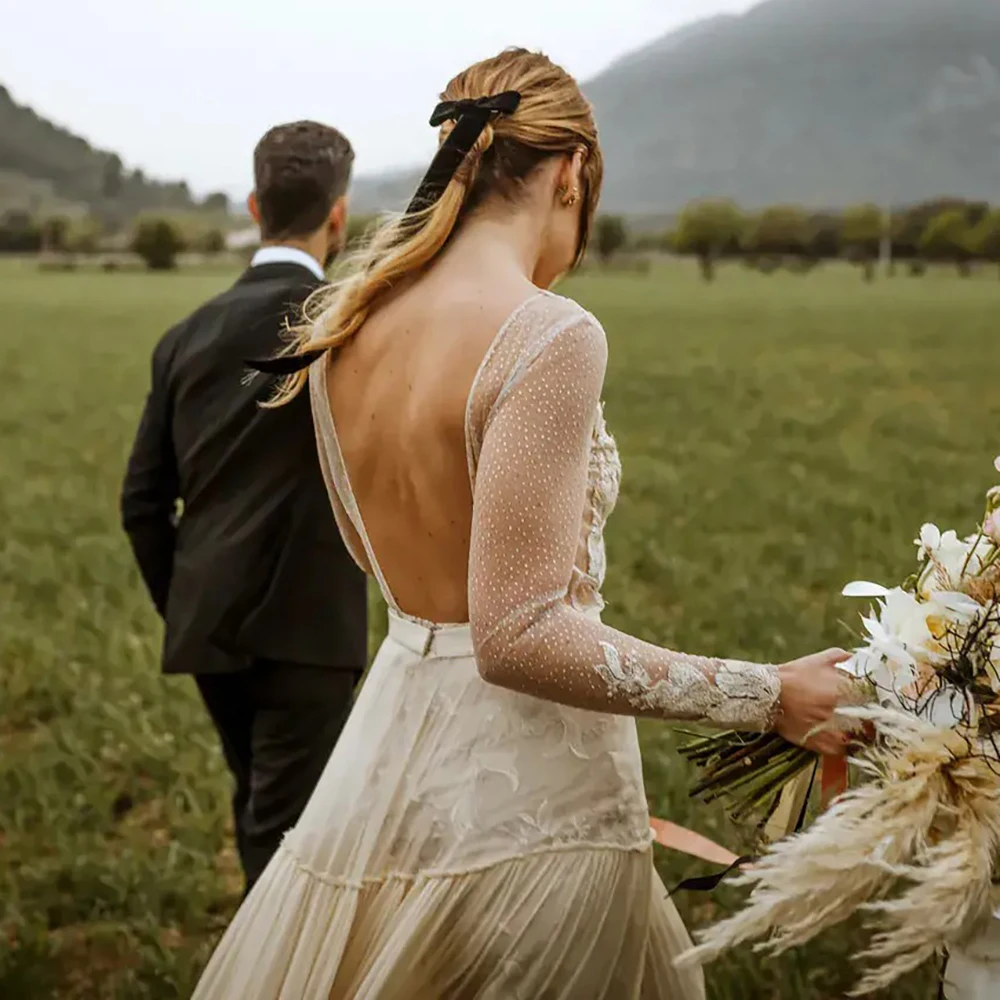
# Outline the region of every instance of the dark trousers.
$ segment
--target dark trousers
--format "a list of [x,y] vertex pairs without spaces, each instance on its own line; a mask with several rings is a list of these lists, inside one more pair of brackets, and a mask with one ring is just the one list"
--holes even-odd
[[237,847],[245,875],[247,893],[261,875],[288,829],[294,826],[312,794],[350,712],[361,671],[342,670],[259,659],[240,672],[196,676],[198,687],[221,739],[225,758],[235,780],[233,803]]

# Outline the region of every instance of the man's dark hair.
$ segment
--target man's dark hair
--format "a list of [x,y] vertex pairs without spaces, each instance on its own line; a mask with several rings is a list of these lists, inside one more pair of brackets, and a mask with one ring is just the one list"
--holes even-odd
[[333,205],[347,190],[354,158],[354,153],[349,141],[336,129],[310,120],[274,126],[261,138],[254,152],[255,191],[260,215],[261,237],[269,240],[300,237],[313,233],[324,223]]

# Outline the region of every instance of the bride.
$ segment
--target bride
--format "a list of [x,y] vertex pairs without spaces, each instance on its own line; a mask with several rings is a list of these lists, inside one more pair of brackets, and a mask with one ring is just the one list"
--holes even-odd
[[[602,625],[603,527],[616,499],[621,466],[599,406],[608,345],[601,324],[579,305],[546,290],[583,255],[601,188],[602,160],[592,113],[573,78],[540,54],[512,49],[461,72],[447,87],[430,123],[441,126],[442,145],[407,214],[385,224],[342,279],[310,303],[308,328],[295,351],[258,367],[289,376],[277,404],[308,385],[331,503],[354,558],[378,580],[389,608],[389,628],[350,719],[309,805],[225,934],[195,993],[197,1000],[376,998],[380,1000],[577,1000],[704,997],[700,970],[674,970],[673,959],[690,940],[654,869],[635,718],[696,720],[725,727],[778,731],[799,744],[830,719],[840,698],[839,651],[828,651],[779,667],[671,652]],[[843,752],[843,736],[823,730],[809,744],[828,753]]]

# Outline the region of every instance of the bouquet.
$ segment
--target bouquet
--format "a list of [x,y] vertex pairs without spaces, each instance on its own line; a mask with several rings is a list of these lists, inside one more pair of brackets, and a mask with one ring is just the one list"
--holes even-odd
[[[808,829],[772,844],[738,881],[753,888],[746,907],[705,933],[687,960],[707,961],[739,942],[763,938],[757,949],[777,953],[802,943],[860,910],[880,923],[863,957],[876,962],[858,985],[857,994],[883,987],[932,956],[963,945],[985,927],[996,906],[994,880],[1000,860],[1000,485],[989,491],[983,523],[968,538],[924,524],[917,539],[917,570],[894,589],[862,581],[846,586],[844,595],[878,600],[865,622],[866,642],[844,666],[857,679],[865,695],[863,703],[841,709],[846,725],[869,727],[876,735],[851,761],[863,781],[839,797]],[[706,769],[696,792],[730,800],[736,818],[760,814],[762,829],[784,802],[787,828],[800,830],[818,758],[775,737],[725,733],[690,743],[684,753]],[[790,789],[796,789],[792,811],[787,810]]]

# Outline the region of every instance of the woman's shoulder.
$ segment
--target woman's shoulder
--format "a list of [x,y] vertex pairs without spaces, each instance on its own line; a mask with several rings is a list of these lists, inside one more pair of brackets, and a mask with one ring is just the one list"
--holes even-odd
[[545,290],[535,290],[510,313],[483,359],[469,395],[466,416],[470,469],[474,470],[478,461],[479,446],[491,420],[501,407],[521,386],[531,384],[533,393],[556,395],[569,389],[573,393],[592,391],[599,395],[607,359],[607,343],[603,327],[591,313],[573,299]]
[[536,290],[520,303],[509,315],[498,331],[482,362],[475,386],[494,402],[502,398],[516,385],[540,366],[549,371],[554,367],[565,370],[573,368],[603,373],[607,358],[607,341],[603,327],[591,313],[573,299],[545,290]]
[[574,299],[549,290],[543,290],[538,293],[539,300],[560,326],[576,325],[592,327],[603,332],[603,328],[596,316]]
[[522,363],[537,359],[555,343],[574,344],[581,350],[607,349],[605,331],[598,319],[574,299],[546,290],[537,290],[514,310],[501,330],[494,347],[511,359],[516,357]]

